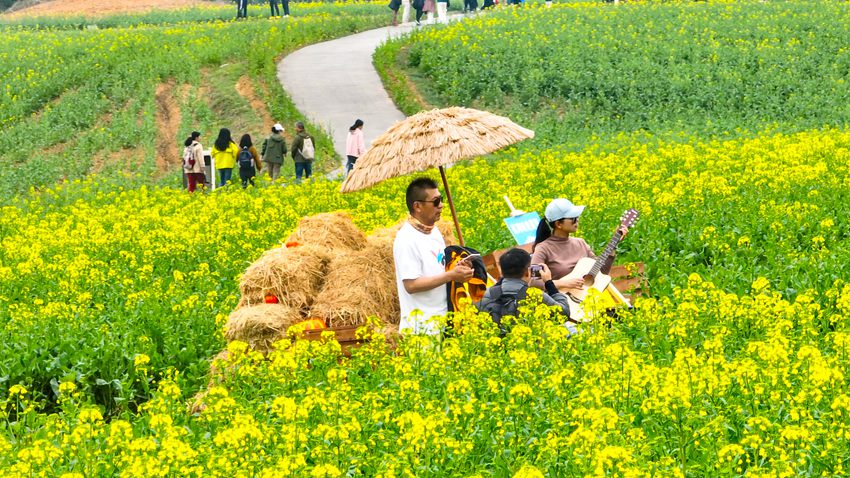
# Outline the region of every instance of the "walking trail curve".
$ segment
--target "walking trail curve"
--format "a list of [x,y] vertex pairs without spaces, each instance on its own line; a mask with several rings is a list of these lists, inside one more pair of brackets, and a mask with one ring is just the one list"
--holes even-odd
[[[305,47],[286,56],[278,65],[278,78],[298,109],[309,118],[311,122],[324,128],[334,140],[334,148],[344,161],[347,131],[357,118],[364,120],[364,138],[367,145],[396,122],[406,117],[395,105],[386,92],[372,61],[372,56],[376,48],[388,39],[398,37],[416,27],[410,23],[394,27],[385,27]],[[335,178],[341,173],[342,169],[328,175]]]

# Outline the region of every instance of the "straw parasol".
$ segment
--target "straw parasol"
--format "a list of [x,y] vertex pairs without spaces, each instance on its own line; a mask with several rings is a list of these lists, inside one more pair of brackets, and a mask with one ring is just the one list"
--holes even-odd
[[365,189],[387,179],[425,170],[434,167],[439,168],[446,196],[452,215],[460,244],[464,245],[459,223],[448,185],[444,166],[459,160],[485,155],[525,139],[534,138],[534,132],[517,125],[507,118],[478,110],[459,107],[453,107],[422,112],[398,122],[373,141],[370,149],[358,159],[352,171],[343,183],[341,189],[343,193]]

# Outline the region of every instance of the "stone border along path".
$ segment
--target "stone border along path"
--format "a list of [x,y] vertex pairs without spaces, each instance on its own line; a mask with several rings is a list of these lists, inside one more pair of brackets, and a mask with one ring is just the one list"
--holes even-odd
[[[329,179],[336,179],[343,175],[346,160],[345,149],[348,129],[358,117],[364,121],[364,137],[367,149],[373,139],[385,131],[396,122],[406,118],[389,97],[373,64],[372,56],[376,48],[388,39],[400,37],[418,27],[411,22],[394,27],[384,27],[305,47],[290,54],[280,61],[277,68],[279,81],[296,106],[313,124],[321,126],[333,138],[335,151],[343,158],[342,166],[327,175]],[[284,125],[288,133],[294,134],[294,125]],[[458,16],[449,16],[453,21]],[[388,9],[388,22],[391,13]]]

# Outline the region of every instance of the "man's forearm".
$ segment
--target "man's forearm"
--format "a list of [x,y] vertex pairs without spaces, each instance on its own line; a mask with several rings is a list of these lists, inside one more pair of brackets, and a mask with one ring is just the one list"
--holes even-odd
[[447,272],[440,274],[412,279],[402,280],[406,291],[411,294],[427,291],[444,285],[451,280]]

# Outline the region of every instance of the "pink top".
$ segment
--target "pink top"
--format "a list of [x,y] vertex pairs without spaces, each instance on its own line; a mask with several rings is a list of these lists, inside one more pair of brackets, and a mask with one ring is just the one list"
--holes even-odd
[[589,246],[584,239],[573,237],[565,238],[552,236],[547,239],[536,246],[532,259],[532,264],[546,264],[549,268],[552,274],[552,278],[556,280],[568,275],[576,265],[579,260],[586,257],[594,258],[596,257]]
[[356,127],[356,129],[348,133],[346,144],[346,155],[349,156],[359,157],[366,151],[362,129]]

